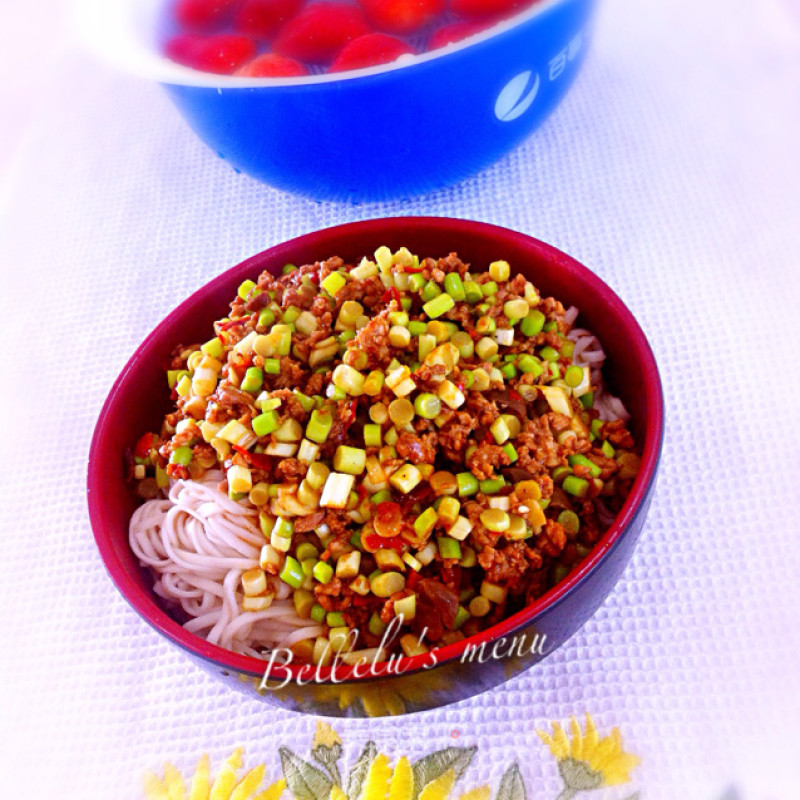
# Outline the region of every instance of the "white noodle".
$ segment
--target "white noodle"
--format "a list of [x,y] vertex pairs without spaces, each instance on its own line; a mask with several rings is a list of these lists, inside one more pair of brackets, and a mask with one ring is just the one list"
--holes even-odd
[[241,574],[257,566],[264,539],[259,526],[257,511],[232,500],[216,488],[223,475],[213,470],[198,480],[176,481],[169,490],[168,497],[148,501],[134,511],[129,528],[130,546],[142,565],[150,568],[155,575],[154,592],[170,604],[180,608],[190,619],[183,625],[187,630],[227,649],[262,658],[275,647],[286,647],[322,634],[323,628],[299,617],[294,607],[290,586],[268,575],[268,589],[273,596],[272,604],[265,611],[247,612],[242,610]]

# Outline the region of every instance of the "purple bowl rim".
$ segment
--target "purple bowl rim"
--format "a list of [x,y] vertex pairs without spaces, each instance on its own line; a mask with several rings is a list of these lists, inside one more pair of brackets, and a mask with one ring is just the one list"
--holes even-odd
[[[604,305],[614,308],[627,333],[645,374],[647,419],[640,470],[620,513],[577,570],[528,606],[477,635],[436,650],[436,668],[456,661],[469,646],[478,646],[514,634],[563,602],[605,562],[638,516],[650,494],[660,460],[664,434],[664,403],[662,386],[655,358],[645,335],[632,313],[614,291],[594,273],[575,259],[557,248],[533,237],[498,225],[460,218],[400,216],[351,222],[309,232],[266,249],[236,264],[205,283],[165,316],[136,349],[114,382],[103,404],[91,441],[87,472],[87,503],[93,535],[106,570],[117,589],[140,617],[168,639],[189,653],[224,669],[257,677],[262,677],[268,662],[221,648],[186,630],[159,607],[152,592],[141,589],[126,572],[110,544],[110,535],[103,526],[102,496],[99,485],[102,465],[95,455],[110,426],[109,408],[114,402],[129,373],[133,371],[166,320],[186,312],[196,301],[215,294],[217,286],[232,272],[245,272],[268,257],[281,261],[281,254],[314,242],[321,235],[386,233],[409,226],[434,232],[445,228],[451,235],[483,233],[490,237],[502,237],[528,249],[532,247],[552,263],[573,273]],[[338,668],[336,683],[366,682],[404,677],[432,666],[430,655],[401,658],[395,665],[401,676],[376,669],[376,674],[363,677],[351,676],[349,668]],[[302,665],[275,667],[270,679],[283,680],[288,675],[294,680]],[[330,678],[330,667],[318,671],[323,684]]]

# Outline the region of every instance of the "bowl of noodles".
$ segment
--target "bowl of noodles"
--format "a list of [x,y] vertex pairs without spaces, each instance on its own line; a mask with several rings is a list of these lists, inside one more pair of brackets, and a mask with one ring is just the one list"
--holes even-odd
[[256,255],[210,282],[173,311],[141,345],[118,378],[100,415],[91,449],[87,490],[91,523],[106,568],[123,596],[149,624],[217,676],[282,707],[314,713],[358,715],[400,713],[442,706],[497,685],[552,652],[581,626],[610,592],[631,554],[652,497],[662,438],[663,403],[657,367],[643,333],[620,299],[590,271],[556,249],[522,234],[482,223],[438,218],[396,218],[343,225],[301,237]]

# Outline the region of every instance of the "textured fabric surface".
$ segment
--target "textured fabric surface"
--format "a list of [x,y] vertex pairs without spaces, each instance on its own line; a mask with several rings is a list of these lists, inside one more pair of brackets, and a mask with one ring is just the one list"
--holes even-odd
[[[0,606],[5,610],[0,665],[0,765],[5,797],[132,798],[141,796],[140,771],[169,759],[187,771],[206,749],[218,760],[239,745],[278,775],[277,745],[308,751],[316,720],[270,710],[225,688],[196,668],[139,620],[108,580],[93,544],[83,495],[90,434],[110,385],[137,344],[176,303],[224,268],[259,250],[303,232],[349,220],[410,213],[461,216],[506,225],[551,242],[590,266],[623,296],[650,338],[660,366],[667,403],[666,439],[658,489],[638,550],[618,586],[590,623],[545,662],[493,692],[448,708],[403,719],[337,721],[351,763],[368,737],[391,755],[418,755],[457,741],[481,747],[467,785],[498,777],[500,767],[518,759],[532,798],[554,798],[562,786],[534,728],[589,711],[603,730],[619,725],[628,748],[643,758],[632,785],[607,797],[627,797],[634,787],[653,800],[720,797],[733,784],[747,800],[797,798],[797,721],[800,717],[800,546],[798,542],[798,367],[800,127],[800,14],[780,0],[648,3],[606,0],[585,70],[565,102],[539,132],[509,157],[469,182],[411,202],[359,206],[315,203],[280,193],[233,172],[194,138],[157,87],[111,72],[66,46],[24,105],[24,126],[3,128],[12,150],[4,156],[0,199],[2,492]],[[18,80],[15,64],[4,62],[0,85]]]

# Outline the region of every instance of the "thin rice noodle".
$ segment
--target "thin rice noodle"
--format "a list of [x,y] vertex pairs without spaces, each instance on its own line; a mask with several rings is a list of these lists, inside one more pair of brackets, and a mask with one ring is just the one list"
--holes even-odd
[[300,617],[295,610],[290,586],[267,574],[268,591],[273,597],[270,607],[262,612],[242,611],[241,575],[246,571],[258,567],[260,552],[264,542],[256,510],[234,501],[217,489],[223,475],[218,471],[211,471],[198,480],[176,481],[171,485],[167,498],[152,499],[135,510],[129,526],[130,546],[142,565],[150,568],[154,575],[154,592],[170,606],[180,608],[189,619],[183,627],[213,643],[233,651],[262,658],[275,647],[287,647],[322,634],[324,628]]
[[[606,356],[598,339],[588,330],[581,328],[573,328],[566,336],[575,343],[572,359],[577,366],[590,368],[590,375],[592,384],[597,387],[594,399],[594,407],[597,411],[601,420],[606,421],[621,419],[626,422],[631,418],[621,400],[606,391],[603,379],[602,370]],[[578,316],[578,309],[572,305],[564,314],[564,319],[570,325],[574,323]]]

